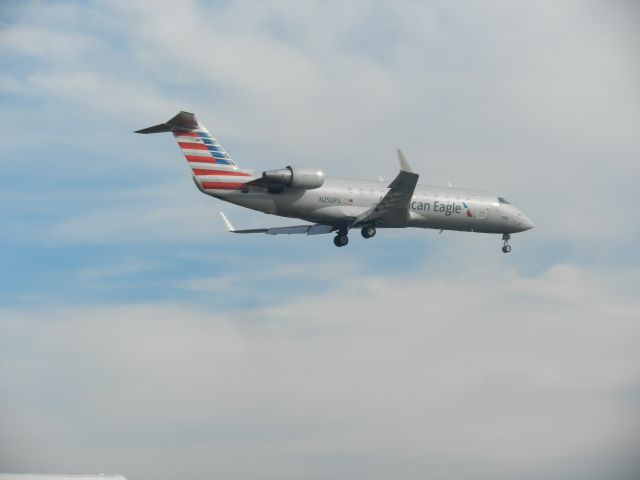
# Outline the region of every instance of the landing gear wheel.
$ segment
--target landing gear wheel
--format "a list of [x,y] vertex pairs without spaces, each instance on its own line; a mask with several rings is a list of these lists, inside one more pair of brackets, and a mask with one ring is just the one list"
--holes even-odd
[[503,245],[502,250],[504,254],[511,252],[511,247],[508,243],[511,237],[511,235],[507,233],[504,233],[502,237],[503,241]]
[[369,225],[362,228],[361,231],[362,236],[366,239],[371,238],[376,235],[376,229],[373,225]]
[[342,233],[338,233],[334,238],[334,244],[338,247],[342,247],[347,245],[348,243],[348,238],[347,234]]

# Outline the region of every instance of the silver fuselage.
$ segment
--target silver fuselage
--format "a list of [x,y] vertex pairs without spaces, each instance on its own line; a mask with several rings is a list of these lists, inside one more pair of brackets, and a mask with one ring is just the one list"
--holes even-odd
[[[204,192],[234,204],[266,213],[286,217],[297,218],[316,223],[335,225],[345,224],[378,203],[389,190],[386,182],[344,178],[326,177],[323,185],[319,188],[308,190],[296,190],[286,189],[279,193],[269,193],[263,188],[250,189],[246,192],[237,191],[221,192]],[[381,228],[412,227],[502,234],[522,232],[533,227],[531,221],[513,205],[499,201],[498,196],[489,192],[473,189],[422,185],[418,184],[410,201],[408,221],[398,224],[375,224]]]

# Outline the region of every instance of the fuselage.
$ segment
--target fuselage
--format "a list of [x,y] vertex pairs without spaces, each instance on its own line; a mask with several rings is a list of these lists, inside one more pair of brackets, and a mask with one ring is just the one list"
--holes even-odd
[[[205,192],[231,203],[273,215],[303,219],[310,222],[337,225],[348,222],[377,204],[389,190],[387,182],[331,177],[327,177],[320,188],[305,190],[284,190],[278,193],[269,193],[264,189],[251,189],[247,191]],[[501,234],[522,232],[534,226],[522,212],[502,198],[490,192],[473,189],[424,185],[417,184],[409,206],[409,217],[406,224],[398,225],[379,223],[375,227],[391,228],[400,226]]]

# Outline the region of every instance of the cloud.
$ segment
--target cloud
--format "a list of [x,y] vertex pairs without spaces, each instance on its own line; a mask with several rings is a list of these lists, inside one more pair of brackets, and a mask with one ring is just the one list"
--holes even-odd
[[[579,2],[473,4],[262,2],[251,5],[235,2],[118,2],[106,5],[19,3],[0,32],[2,155],[2,301],[7,304],[0,313],[0,470],[119,471],[133,478],[162,477],[297,478],[303,477],[437,478],[637,478],[639,415],[637,226],[631,219],[638,181],[637,28],[625,11]],[[392,178],[397,169],[393,148],[401,145],[424,183],[467,185],[499,191],[528,213],[537,229],[514,239],[514,253],[497,259],[498,239],[480,235],[382,231],[374,241],[355,241],[346,249],[334,249],[328,238],[250,238],[225,235],[217,217],[217,203],[194,190],[170,137],[132,135],[130,131],[167,120],[180,109],[195,111],[243,167],[272,168],[292,163],[318,165],[330,175]],[[273,226],[290,222],[239,210],[229,212],[238,225]]]
[[23,93],[29,90],[23,85],[15,78],[8,75],[0,75],[0,91],[7,93]]
[[[624,238],[638,235],[624,208],[615,208],[594,196],[595,191],[621,205],[631,204],[639,171],[634,156],[640,146],[635,131],[639,99],[633,85],[639,71],[625,40],[631,35],[628,23],[612,32],[610,15],[606,24],[599,22],[599,9],[578,4],[545,4],[534,9],[525,5],[466,8],[372,2],[355,5],[332,4],[335,20],[327,30],[326,6],[307,2],[294,6],[276,1],[247,10],[242,4],[205,5],[187,1],[178,9],[137,2],[115,2],[98,14],[92,6],[60,6],[49,19],[25,15],[3,32],[7,51],[34,55],[38,62],[12,69],[0,83],[14,93],[18,85],[59,108],[73,110],[74,124],[89,116],[112,129],[115,120],[123,133],[103,149],[119,158],[123,153],[115,148],[136,126],[164,121],[180,109],[191,109],[216,132],[241,165],[264,169],[293,162],[319,165],[332,175],[392,177],[396,170],[393,147],[403,146],[426,183],[451,183],[499,190],[530,214],[538,226],[536,234],[580,248],[585,241],[590,249],[603,242],[625,244]],[[91,149],[90,139],[80,141],[75,130],[67,132],[79,148]],[[18,135],[13,137],[18,152],[26,139]],[[90,19],[93,30],[81,19]]]
[[[166,112],[174,112],[180,102],[166,97],[154,91],[153,85],[148,83],[140,83],[132,81],[124,82],[116,77],[105,74],[99,74],[91,72],[72,72],[70,73],[35,73],[27,77],[27,84],[33,89],[44,95],[50,95],[58,99],[65,99],[82,104],[93,112],[103,114],[113,114],[119,117],[128,117],[131,122],[131,115],[142,118],[139,112],[142,108],[147,115],[153,113],[166,116]],[[136,98],[135,104],[131,102],[131,98]]]
[[84,269],[77,273],[80,276],[89,279],[106,279],[116,277],[124,276],[145,271],[152,270],[156,265],[144,263],[138,260],[132,259],[125,259],[119,263],[106,266],[89,268]]
[[0,31],[0,44],[5,53],[34,57],[46,60],[52,58],[58,61],[65,60],[72,60],[99,46],[99,41],[97,37],[70,32],[65,33],[46,29],[39,26],[21,25],[14,25]]
[[363,471],[373,478],[412,478],[424,471],[439,471],[442,478],[508,478],[538,475],[553,478],[585,478],[583,466],[616,461],[618,465],[608,472],[610,478],[626,478],[623,473],[635,465],[638,426],[638,303],[635,289],[638,272],[603,277],[570,265],[560,265],[534,278],[479,272],[441,277],[365,278],[348,275],[327,293],[287,299],[279,306],[259,310],[217,313],[214,304],[204,309],[166,303],[112,307],[72,307],[38,311],[3,311],[2,329],[12,334],[3,340],[3,413],[3,452],[26,451],[5,464],[8,468],[45,470],[94,469],[105,463],[132,477],[171,476],[169,464],[190,478],[211,470],[232,478],[290,478],[306,472],[314,478],[354,476]]
[[[138,203],[125,211],[120,204],[107,208],[97,209],[87,214],[63,221],[51,227],[46,240],[55,244],[70,244],[105,243],[112,244],[120,242],[143,242],[194,241],[201,242],[205,239],[212,239],[224,232],[213,210],[200,205],[194,209],[188,210],[187,204],[183,203],[171,207]],[[173,224],[174,228],[168,231],[166,227],[168,223]]]

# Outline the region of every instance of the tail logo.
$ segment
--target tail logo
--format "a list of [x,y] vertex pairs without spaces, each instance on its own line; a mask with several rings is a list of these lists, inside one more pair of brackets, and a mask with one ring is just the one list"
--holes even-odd
[[203,125],[199,123],[193,113],[182,111],[166,122],[140,130],[135,133],[146,134],[168,132],[172,133],[191,169],[195,180],[201,189],[208,190],[242,190],[245,183],[253,178],[251,170],[242,170],[238,167],[220,144]]
[[172,132],[187,161],[202,163],[211,163],[221,165],[235,165],[234,163],[218,142],[211,136],[211,134],[202,128],[195,131],[172,130]]

